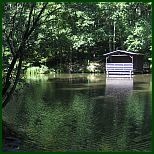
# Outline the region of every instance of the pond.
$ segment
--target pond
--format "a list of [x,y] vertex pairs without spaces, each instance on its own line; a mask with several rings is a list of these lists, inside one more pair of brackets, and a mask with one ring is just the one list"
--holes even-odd
[[11,124],[16,131],[24,136],[18,151],[48,151],[52,152],[65,151],[97,151],[101,152],[116,151],[151,151],[152,149],[152,100],[152,79],[151,75],[136,75],[131,78],[108,78],[103,74],[61,74],[59,75],[42,75],[35,77],[27,78],[25,86],[13,96],[12,101],[8,104],[3,112],[3,118],[7,123]]

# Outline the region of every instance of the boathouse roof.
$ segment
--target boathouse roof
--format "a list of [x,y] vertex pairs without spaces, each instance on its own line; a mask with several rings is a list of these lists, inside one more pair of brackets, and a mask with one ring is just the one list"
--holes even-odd
[[117,54],[120,53],[118,54],[122,53],[132,55],[144,55],[140,53],[130,52],[122,50],[117,50],[115,51],[114,51],[103,54],[105,56]]

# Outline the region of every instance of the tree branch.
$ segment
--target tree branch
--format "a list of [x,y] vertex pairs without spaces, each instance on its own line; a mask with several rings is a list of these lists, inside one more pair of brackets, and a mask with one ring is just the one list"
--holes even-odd
[[26,40],[24,39],[28,39],[28,38],[34,30],[36,28],[37,24],[40,19],[40,17],[44,11],[48,3],[46,3],[42,8],[34,22],[31,28],[28,33],[24,34],[24,35],[23,39]]
[[17,60],[17,56],[18,55],[14,56],[9,68],[8,72],[7,73],[6,78],[4,82],[5,82],[2,92],[3,97],[10,86],[10,77],[11,75]]
[[7,94],[5,99],[2,104],[2,108],[4,108],[6,106],[10,99],[15,89],[19,79],[20,75],[21,68],[22,64],[22,58],[20,58],[19,61],[17,72],[15,80],[13,85],[11,89]]
[[42,18],[45,16],[46,16],[44,20],[45,22],[47,20],[50,15],[54,15],[52,14],[63,7],[59,7],[50,12],[46,15],[45,14]]
[[26,26],[26,30],[24,36],[25,38],[28,32],[30,27],[31,19],[33,11],[35,5],[36,4],[32,3],[29,15],[28,22]]
[[15,56],[14,47],[13,47],[8,35],[6,33],[4,29],[3,33],[4,32],[6,39],[7,42],[10,48],[10,50],[13,56]]

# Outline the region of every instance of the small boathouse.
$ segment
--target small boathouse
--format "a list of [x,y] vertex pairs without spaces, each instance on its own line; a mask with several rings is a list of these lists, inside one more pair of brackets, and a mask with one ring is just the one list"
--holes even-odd
[[129,52],[127,51],[121,50],[118,50],[111,52],[104,54],[105,58],[106,56],[106,74],[109,75],[111,74],[116,75],[131,75],[135,73],[133,72],[143,72],[143,61],[144,55],[140,53]]

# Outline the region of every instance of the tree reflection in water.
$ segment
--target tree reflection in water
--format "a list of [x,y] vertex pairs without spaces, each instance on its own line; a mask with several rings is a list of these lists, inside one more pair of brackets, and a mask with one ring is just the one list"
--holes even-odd
[[20,150],[27,151],[150,151],[151,147],[151,91],[149,90],[150,82],[147,77],[139,76],[142,81],[137,78],[106,78],[102,75],[87,74],[79,75],[59,75],[52,77],[50,75],[49,80],[35,80],[29,79],[27,82],[31,85],[24,88],[22,95],[18,96],[14,101],[7,106],[3,114],[4,119],[9,123],[19,132],[26,134]]

